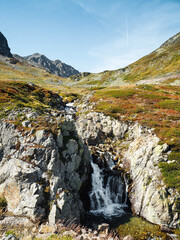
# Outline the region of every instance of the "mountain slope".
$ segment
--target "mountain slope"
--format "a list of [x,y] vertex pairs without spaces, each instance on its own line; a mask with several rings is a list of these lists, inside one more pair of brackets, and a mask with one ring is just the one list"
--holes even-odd
[[119,69],[114,71],[106,71],[101,73],[95,74],[91,74],[85,77],[80,77],[74,82],[72,76],[72,85],[77,85],[89,87],[98,86],[109,86],[127,85],[131,83],[145,84],[164,83],[171,83],[177,85],[179,84],[180,76],[180,33],[178,33],[163,44],[156,50],[124,68]]
[[79,72],[71,66],[61,62],[62,61],[58,60],[53,61],[49,59],[45,56],[38,53],[37,53],[24,57],[25,60],[37,67],[38,67],[42,68],[51,73],[64,78],[66,77],[70,77],[72,75],[78,74]]

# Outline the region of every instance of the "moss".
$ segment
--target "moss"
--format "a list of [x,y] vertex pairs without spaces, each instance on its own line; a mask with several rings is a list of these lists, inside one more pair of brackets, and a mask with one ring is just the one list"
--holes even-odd
[[72,236],[68,235],[64,235],[64,236],[57,234],[53,234],[49,237],[48,238],[47,240],[71,240],[74,238]]
[[160,163],[159,164],[160,169],[161,167],[161,171],[163,175],[165,183],[170,187],[176,187],[176,188],[180,193],[180,161],[177,162],[167,163],[162,162]]
[[176,150],[178,151],[172,151],[168,157],[169,160],[173,160],[180,161],[180,151]]
[[5,208],[7,205],[7,201],[5,197],[3,196],[1,197],[0,198],[0,208]]
[[161,237],[162,239],[166,239],[167,236],[166,233],[161,232],[159,228],[159,226],[151,224],[144,220],[138,217],[131,217],[129,221],[127,223],[123,224],[120,225],[117,229],[118,234],[123,237],[130,235],[132,236],[134,240],[140,240],[138,239],[145,240],[151,238],[157,237]]

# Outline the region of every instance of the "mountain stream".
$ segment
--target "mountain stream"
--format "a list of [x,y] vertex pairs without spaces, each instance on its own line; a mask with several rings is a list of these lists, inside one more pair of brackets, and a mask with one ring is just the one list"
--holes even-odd
[[120,224],[130,213],[130,209],[128,205],[128,199],[127,194],[128,186],[126,177],[124,173],[122,175],[120,172],[113,169],[115,165],[112,158],[109,154],[105,156],[105,164],[100,163],[97,161],[96,163],[92,158],[91,163],[92,170],[91,181],[91,189],[89,192],[90,208],[87,214],[87,221],[89,226],[95,227],[95,225],[105,222],[110,224],[113,228],[115,224]]

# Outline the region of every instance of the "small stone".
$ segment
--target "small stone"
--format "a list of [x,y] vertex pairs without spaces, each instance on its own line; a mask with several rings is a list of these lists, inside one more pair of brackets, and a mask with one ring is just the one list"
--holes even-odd
[[28,120],[31,119],[37,119],[37,114],[35,113],[31,113],[33,112],[26,114],[26,116]]
[[44,134],[45,136],[45,131],[44,130],[40,130],[36,132],[36,138],[38,145],[40,143],[43,138]]
[[125,237],[124,236],[123,240],[133,240],[132,236],[129,235]]
[[30,123],[30,121],[26,121],[28,120],[24,121],[23,120],[22,125],[24,127],[28,127]]
[[86,234],[86,230],[84,229],[82,229],[81,232],[82,234]]
[[105,233],[101,233],[100,235],[99,233],[99,237],[105,239],[107,239],[107,235]]
[[160,225],[160,228],[162,232],[171,233],[172,233],[172,230],[166,226],[164,225]]
[[72,230],[68,231],[63,232],[63,234],[61,235],[65,236],[66,235],[74,237],[76,236],[76,232],[75,232]]
[[39,228],[39,233],[43,234],[50,233],[55,233],[57,229],[55,225],[51,226],[47,225],[41,225],[40,230]]
[[107,235],[109,231],[109,224],[105,223],[104,223],[100,225],[98,225],[98,231],[103,233]]

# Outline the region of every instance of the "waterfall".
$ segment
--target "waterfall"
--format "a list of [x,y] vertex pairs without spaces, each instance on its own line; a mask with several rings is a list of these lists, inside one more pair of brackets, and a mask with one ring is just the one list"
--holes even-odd
[[91,207],[90,212],[94,214],[95,215],[102,215],[107,218],[115,217],[116,216],[120,217],[121,216],[125,213],[124,210],[127,206],[126,201],[127,203],[127,194],[125,190],[124,192],[124,184],[120,176],[114,175],[113,176],[113,172],[111,169],[111,173],[107,173],[103,170],[105,169],[100,169],[98,165],[92,161],[91,160],[91,165],[93,170],[92,177],[92,189],[89,195],[90,199]]

